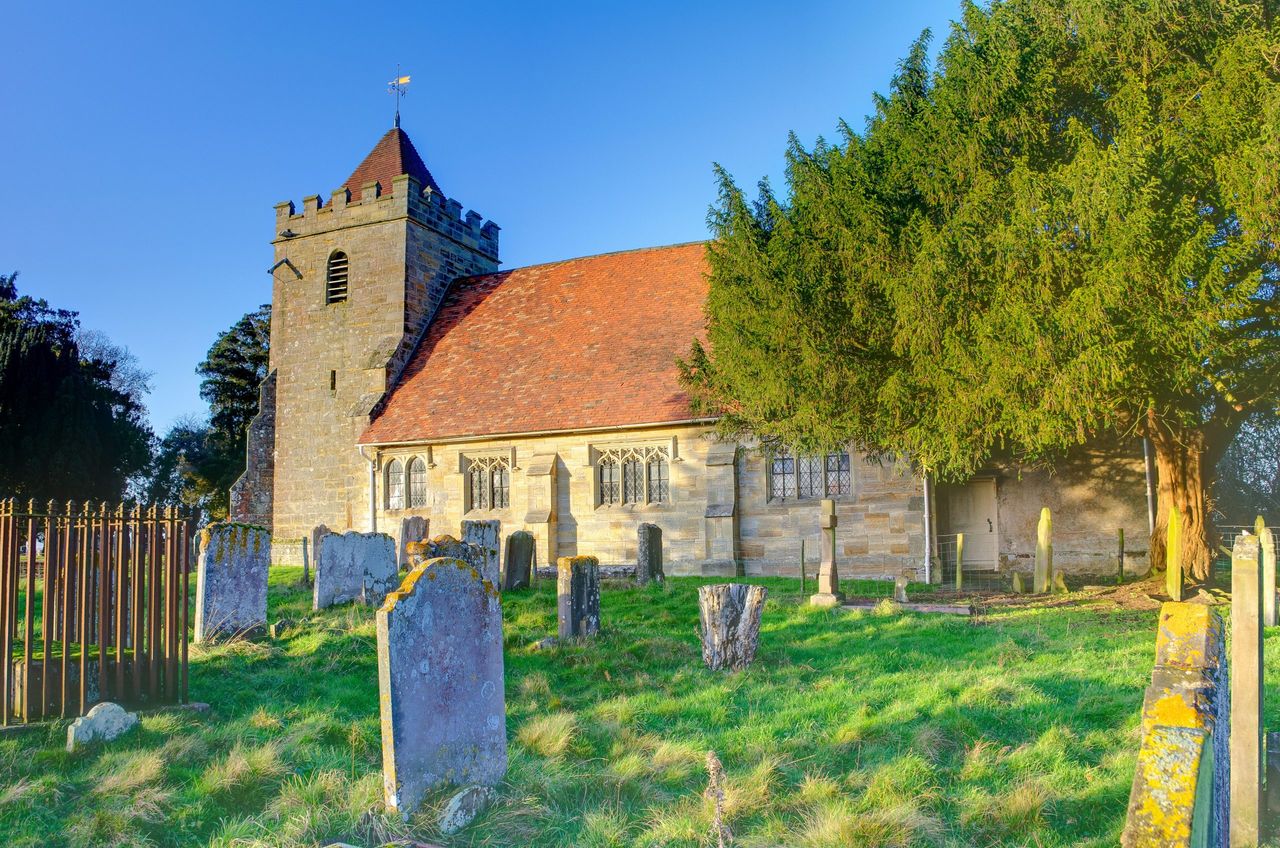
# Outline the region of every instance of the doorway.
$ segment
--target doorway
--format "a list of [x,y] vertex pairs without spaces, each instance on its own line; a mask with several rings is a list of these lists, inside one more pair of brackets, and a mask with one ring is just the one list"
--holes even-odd
[[999,530],[997,510],[996,483],[995,478],[976,478],[963,484],[939,486],[937,492],[938,522],[938,550],[946,571],[954,574],[955,558],[955,541],[958,534],[964,533],[964,571],[994,571],[998,568]]

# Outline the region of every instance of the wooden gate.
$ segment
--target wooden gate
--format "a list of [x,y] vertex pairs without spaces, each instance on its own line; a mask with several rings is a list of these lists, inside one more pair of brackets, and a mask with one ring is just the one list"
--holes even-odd
[[190,555],[193,521],[173,508],[67,504],[63,509],[51,502],[43,509],[7,498],[0,503],[0,725],[84,714],[95,702],[109,700],[138,706],[185,702],[187,690]]

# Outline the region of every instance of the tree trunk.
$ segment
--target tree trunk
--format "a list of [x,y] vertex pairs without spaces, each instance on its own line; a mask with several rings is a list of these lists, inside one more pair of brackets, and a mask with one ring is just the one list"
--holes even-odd
[[1177,505],[1182,518],[1182,566],[1184,575],[1201,584],[1208,580],[1216,546],[1216,537],[1209,509],[1207,489],[1211,472],[1205,434],[1199,430],[1180,430],[1155,422],[1155,414],[1149,414],[1148,437],[1154,446],[1158,478],[1156,522],[1149,546],[1152,568],[1163,569],[1166,563],[1166,537],[1171,505]]
[[711,670],[726,668],[737,670],[745,669],[753,660],[758,646],[762,612],[767,591],[764,587],[744,584],[718,584],[699,587],[700,631],[704,661]]

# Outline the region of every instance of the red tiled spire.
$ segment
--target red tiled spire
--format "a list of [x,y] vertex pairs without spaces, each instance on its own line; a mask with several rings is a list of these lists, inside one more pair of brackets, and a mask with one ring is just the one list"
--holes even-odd
[[403,173],[416,177],[423,187],[430,186],[434,192],[443,193],[406,133],[397,126],[386,133],[345,182],[350,194],[350,202],[360,201],[362,185],[375,180],[380,183],[382,194],[386,195],[392,193],[392,180]]

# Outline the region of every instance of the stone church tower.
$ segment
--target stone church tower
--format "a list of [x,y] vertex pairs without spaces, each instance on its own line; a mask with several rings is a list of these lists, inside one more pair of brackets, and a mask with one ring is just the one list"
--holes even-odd
[[320,522],[334,530],[369,529],[369,464],[356,445],[374,410],[395,381],[454,278],[497,271],[499,227],[445,196],[406,134],[398,126],[387,132],[327,203],[315,195],[305,197],[300,215],[290,200],[276,206],[269,375],[262,388],[259,415],[250,426],[247,470],[232,490],[232,517],[270,527],[276,540],[273,562],[296,561],[298,542]]

